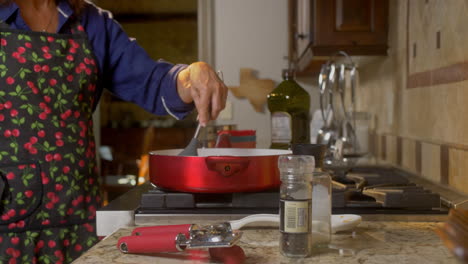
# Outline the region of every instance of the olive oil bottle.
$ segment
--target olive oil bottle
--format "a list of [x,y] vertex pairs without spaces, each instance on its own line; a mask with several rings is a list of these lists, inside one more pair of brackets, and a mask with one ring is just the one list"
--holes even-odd
[[310,97],[307,91],[305,90],[295,81],[294,70],[288,69],[283,71],[283,80],[267,97],[268,108],[271,114],[271,140],[272,142],[270,148],[277,149],[289,149],[293,143],[310,143],[309,121]]

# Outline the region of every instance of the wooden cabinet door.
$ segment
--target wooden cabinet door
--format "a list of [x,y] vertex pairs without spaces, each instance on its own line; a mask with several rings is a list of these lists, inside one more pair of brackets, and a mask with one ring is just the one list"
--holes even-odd
[[[289,59],[296,62],[298,76],[314,74],[318,74],[321,66],[326,60],[326,56],[334,55],[339,51],[344,51],[350,55],[387,55],[388,15],[389,0],[289,0]],[[317,56],[323,56],[317,60]]]
[[313,9],[313,40],[314,54],[319,55],[327,55],[338,50],[343,50],[351,54],[362,55],[369,55],[386,54],[387,46],[388,10],[388,0],[314,0]]

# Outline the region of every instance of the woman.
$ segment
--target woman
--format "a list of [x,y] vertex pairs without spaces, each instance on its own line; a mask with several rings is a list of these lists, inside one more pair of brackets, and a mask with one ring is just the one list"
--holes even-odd
[[95,149],[91,116],[104,87],[123,99],[137,103],[154,114],[169,114],[181,119],[196,106],[202,125],[215,118],[224,107],[227,93],[226,87],[207,64],[199,62],[188,65],[173,65],[163,61],[154,61],[132,40],[122,30],[110,14],[83,0],[2,0],[0,8],[0,235],[0,263],[68,263],[97,242],[94,225],[96,209],[100,204],[95,165]]

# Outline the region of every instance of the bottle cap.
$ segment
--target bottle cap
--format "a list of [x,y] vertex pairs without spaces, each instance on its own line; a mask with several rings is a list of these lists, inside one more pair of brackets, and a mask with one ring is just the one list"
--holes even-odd
[[300,144],[293,144],[291,148],[292,150],[293,155],[310,155],[314,157],[315,159],[315,164],[316,168],[323,168],[323,163],[326,150],[326,145],[322,144],[307,144],[304,143]]
[[290,79],[294,79],[295,77],[295,71],[292,69],[283,69],[282,74],[283,79],[287,80]]
[[281,155],[278,160],[278,166],[280,173],[297,174],[310,174],[313,172],[315,164],[314,157],[307,155]]

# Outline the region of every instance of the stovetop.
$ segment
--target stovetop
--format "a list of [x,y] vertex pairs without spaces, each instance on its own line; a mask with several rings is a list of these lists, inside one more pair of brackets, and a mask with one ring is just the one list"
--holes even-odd
[[[418,176],[384,164],[365,164],[361,163],[352,168],[345,166],[330,168],[334,170],[333,210],[334,214],[348,213],[361,215],[364,220],[415,221],[445,221],[449,208],[455,208],[468,209],[468,196],[444,185],[436,184]],[[215,222],[236,220],[249,215],[261,213],[278,213],[279,194],[277,189],[259,193],[227,194],[218,197],[202,195],[201,196],[174,192],[158,192],[148,183],[135,187],[123,195],[112,201],[106,206],[98,209],[96,213],[96,231],[99,236],[105,236],[110,234],[121,227],[139,225],[170,224],[182,224],[194,222]],[[391,186],[375,183],[372,174],[384,175],[393,179],[407,179],[402,183],[392,183],[397,186]],[[429,193],[428,201],[434,202],[433,208],[416,206],[412,204],[414,197],[424,193]],[[159,200],[160,206],[176,202],[177,208],[154,207],[153,202],[149,195],[155,195],[155,193],[164,196],[163,201]],[[192,196],[195,206],[190,202],[179,204],[175,196]],[[395,207],[394,202],[403,201],[406,207]],[[397,184],[402,184],[407,187],[396,190],[392,187],[402,187]],[[145,200],[150,201],[150,205],[144,204]],[[272,204],[266,207],[264,203]],[[359,178],[366,178],[365,182]],[[243,207],[236,206],[243,203]],[[439,195],[439,199],[435,198]]]
[[[333,176],[332,209],[333,214],[353,213],[358,214],[447,214],[448,209],[441,204],[441,199],[439,194],[411,181],[408,173],[391,167],[387,168],[377,167],[363,167],[342,171],[334,171]],[[147,215],[180,214],[242,214],[279,213],[279,189],[253,193],[202,194],[198,193],[184,193],[160,189],[154,186],[142,195],[140,205],[135,213],[141,216]]]

